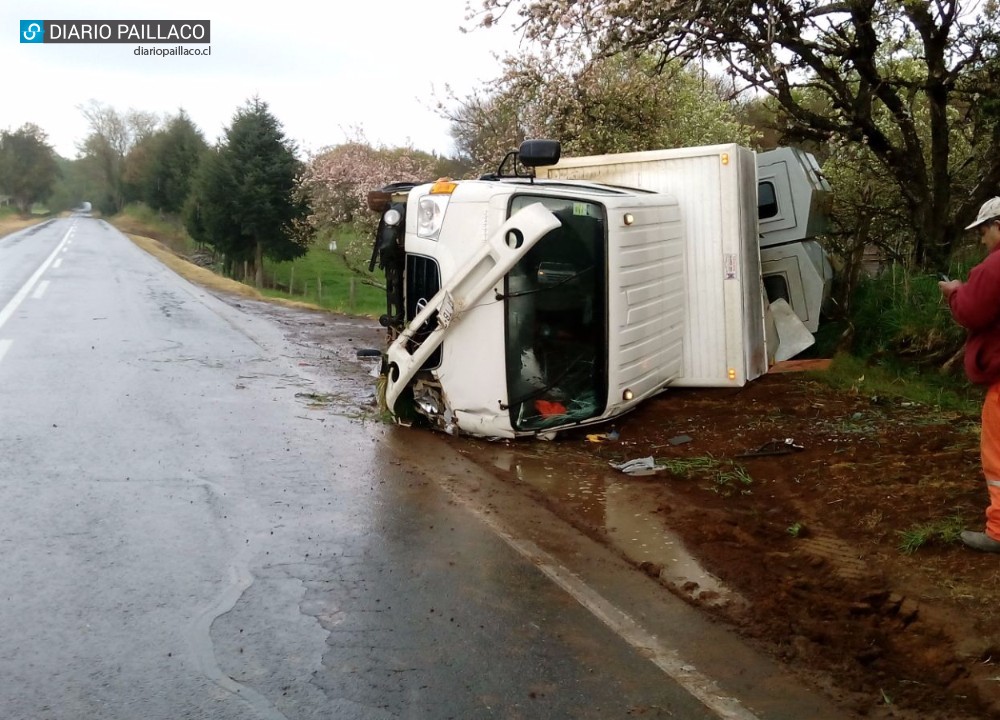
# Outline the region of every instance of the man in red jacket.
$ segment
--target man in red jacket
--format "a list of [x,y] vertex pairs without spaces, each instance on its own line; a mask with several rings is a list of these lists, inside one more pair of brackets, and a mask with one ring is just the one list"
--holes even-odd
[[939,282],[939,288],[948,301],[953,319],[968,331],[965,347],[964,364],[966,373],[971,381],[988,387],[982,413],[981,456],[990,502],[986,512],[985,532],[963,531],[960,538],[968,547],[985,552],[1000,552],[1000,251],[1000,197],[994,197],[983,204],[976,220],[965,229],[978,228],[987,251],[987,257],[971,270],[967,281],[952,280]]

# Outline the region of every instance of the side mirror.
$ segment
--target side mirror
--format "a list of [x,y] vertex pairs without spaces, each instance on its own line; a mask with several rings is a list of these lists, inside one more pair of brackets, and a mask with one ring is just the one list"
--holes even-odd
[[517,154],[518,161],[525,167],[531,168],[549,166],[558,163],[561,153],[561,144],[555,140],[534,139],[522,141]]

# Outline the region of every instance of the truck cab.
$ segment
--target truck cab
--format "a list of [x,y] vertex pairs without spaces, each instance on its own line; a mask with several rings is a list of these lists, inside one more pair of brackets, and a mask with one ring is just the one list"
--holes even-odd
[[[382,319],[391,339],[385,360],[387,406],[399,416],[407,407],[441,430],[497,437],[546,434],[563,428],[600,422],[626,411],[681,374],[684,317],[683,232],[675,201],[658,194],[591,183],[541,182],[531,174],[505,174],[501,172],[471,181],[444,181],[405,188],[390,188],[374,202],[382,211],[376,253],[387,275],[387,313]],[[530,168],[558,156],[557,145],[538,141],[522,146],[515,161]]]

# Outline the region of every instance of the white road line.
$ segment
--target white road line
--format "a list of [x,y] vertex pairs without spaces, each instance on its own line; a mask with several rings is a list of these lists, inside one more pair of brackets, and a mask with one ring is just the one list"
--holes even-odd
[[44,280],[40,282],[32,295],[32,299],[41,299],[48,287],[50,282],[49,280]]
[[66,235],[55,249],[8,303],[0,310],[0,327],[2,327],[10,318],[18,307],[31,292],[33,288],[43,274],[53,262],[59,252],[63,250],[71,231],[67,231]]
[[6,353],[14,341],[7,339],[0,339],[0,361],[1,363]]
[[446,486],[442,486],[450,496],[476,516],[512,548],[536,567],[615,633],[643,655],[722,720],[760,720],[736,699],[725,695],[714,682],[680,657],[677,652],[665,646],[630,616],[603,597],[549,554],[530,541],[517,538],[492,516],[485,513],[477,505]]
[[57,258],[54,262],[52,266],[53,270],[59,268],[62,262],[62,258]]

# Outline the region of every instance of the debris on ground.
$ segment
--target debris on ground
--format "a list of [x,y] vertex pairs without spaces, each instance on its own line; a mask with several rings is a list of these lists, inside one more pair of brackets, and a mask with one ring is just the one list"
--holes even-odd
[[803,445],[797,444],[793,438],[786,438],[783,440],[771,440],[765,443],[753,450],[749,450],[734,457],[739,458],[747,458],[771,455],[781,455],[790,454],[804,449]]
[[593,443],[601,443],[611,441],[617,441],[621,435],[617,430],[613,430],[603,433],[590,434],[586,435],[586,441]]
[[614,468],[626,474],[634,476],[642,476],[654,474],[665,469],[664,467],[657,466],[653,457],[649,456],[647,457],[634,459],[621,463],[608,463]]

